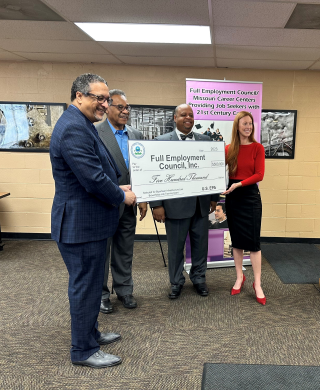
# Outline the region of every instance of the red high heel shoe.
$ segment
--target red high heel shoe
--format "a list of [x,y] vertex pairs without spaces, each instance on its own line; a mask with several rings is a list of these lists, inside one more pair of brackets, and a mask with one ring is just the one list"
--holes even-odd
[[236,295],[240,293],[241,292],[241,288],[242,288],[246,279],[245,275],[243,273],[243,278],[240,289],[236,289],[232,288],[231,293],[231,295]]
[[258,298],[256,292],[255,288],[255,284],[253,282],[253,286],[256,296],[256,298],[257,302],[263,305],[266,305],[266,297],[260,298]]

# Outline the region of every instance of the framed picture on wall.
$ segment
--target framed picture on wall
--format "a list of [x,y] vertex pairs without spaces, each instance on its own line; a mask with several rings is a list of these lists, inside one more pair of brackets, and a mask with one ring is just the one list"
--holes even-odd
[[143,133],[144,139],[153,139],[158,136],[169,132],[174,129],[174,122],[173,118],[174,114],[175,106],[131,105],[131,111],[129,119],[128,124],[137,129]]
[[265,149],[265,158],[290,159],[294,159],[297,112],[297,110],[271,110],[263,109],[261,116],[261,143]]
[[57,121],[67,107],[66,103],[50,103],[28,102],[0,102],[0,151],[15,151],[48,152],[49,148],[52,131]]

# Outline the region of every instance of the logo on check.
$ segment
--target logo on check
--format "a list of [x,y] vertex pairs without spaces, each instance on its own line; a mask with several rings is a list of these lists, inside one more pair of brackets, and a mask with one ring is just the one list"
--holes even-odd
[[136,158],[142,158],[145,154],[145,148],[141,143],[137,142],[131,146],[131,154]]

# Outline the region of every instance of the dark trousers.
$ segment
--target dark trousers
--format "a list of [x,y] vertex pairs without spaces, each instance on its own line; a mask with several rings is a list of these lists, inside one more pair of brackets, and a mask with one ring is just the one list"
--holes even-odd
[[191,247],[191,258],[192,264],[189,276],[193,284],[204,283],[207,264],[208,242],[208,216],[202,217],[199,209],[199,205],[197,201],[197,206],[195,214],[191,218],[177,219],[165,219],[168,247],[168,266],[170,282],[172,284],[179,284],[183,285],[185,282],[185,278],[183,274],[184,258],[184,248],[187,235],[189,232]]
[[107,243],[107,239],[103,240],[77,244],[72,244],[58,243],[58,247],[68,270],[69,274],[69,282],[68,293],[70,306],[71,322],[71,361],[77,361],[85,360],[100,349],[97,340],[100,336],[97,319],[99,314],[105,262],[105,256]]
[[109,266],[110,260],[110,251],[111,253],[111,270],[114,290],[118,296],[131,295],[133,292],[132,265],[133,252],[135,233],[136,221],[136,217],[132,206],[125,206],[123,213],[120,218],[118,227],[113,237],[108,239],[107,251],[104,277],[102,295],[102,299],[106,299],[110,297],[110,291],[108,287]]

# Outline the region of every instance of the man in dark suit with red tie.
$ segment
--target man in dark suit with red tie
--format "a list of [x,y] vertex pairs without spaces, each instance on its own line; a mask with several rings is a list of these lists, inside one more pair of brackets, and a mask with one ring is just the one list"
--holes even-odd
[[118,186],[119,170],[111,155],[99,136],[93,123],[102,120],[110,102],[109,93],[106,81],[98,75],[85,74],[78,77],[73,83],[71,90],[71,99],[72,103],[59,119],[53,131],[50,146],[50,155],[55,186],[55,194],[52,209],[52,238],[56,241],[69,273],[69,286],[68,290],[71,319],[71,359],[73,364],[98,368],[111,366],[121,363],[121,359],[117,356],[106,354],[100,350],[100,345],[105,345],[121,339],[118,333],[99,333],[97,320],[99,312],[107,243],[107,239],[113,235],[119,222],[119,206],[123,203],[130,205],[135,203],[136,198],[134,193],[130,191],[130,186]]

